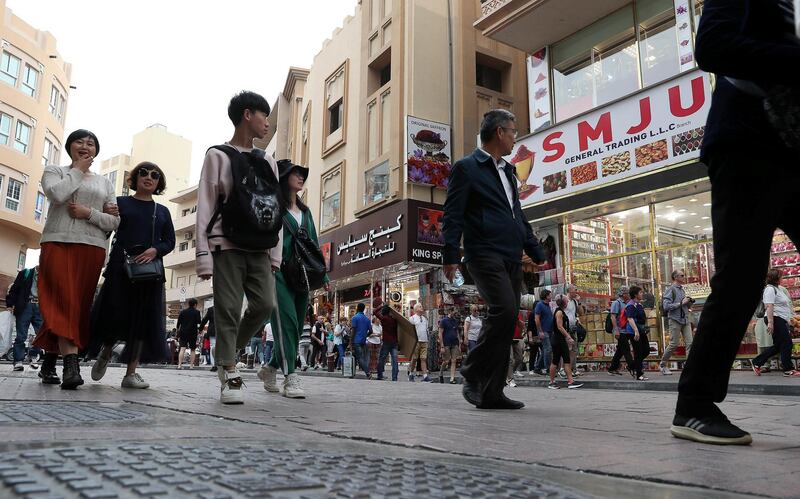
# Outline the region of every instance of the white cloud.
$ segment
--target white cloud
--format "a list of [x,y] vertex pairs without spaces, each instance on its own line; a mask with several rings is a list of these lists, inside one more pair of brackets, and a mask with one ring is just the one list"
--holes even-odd
[[71,92],[65,133],[78,128],[88,128],[97,134],[102,146],[101,159],[120,153],[129,153],[132,135],[154,123],[161,123],[193,142],[192,179],[197,180],[205,149],[231,137],[232,129],[226,115],[227,100],[238,90],[247,89],[261,93],[272,104],[283,86],[289,66],[309,67],[325,40],[356,8],[357,0],[228,0],[224,2],[209,0],[184,1],[180,0],[7,0],[7,7],[35,28],[52,32],[57,39],[59,54],[73,65],[72,84],[78,88]]

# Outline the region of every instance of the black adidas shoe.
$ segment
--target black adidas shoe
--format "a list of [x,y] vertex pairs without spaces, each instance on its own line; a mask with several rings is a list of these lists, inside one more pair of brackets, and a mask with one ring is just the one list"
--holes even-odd
[[690,440],[702,443],[722,445],[749,445],[752,441],[751,435],[733,424],[723,414],[702,418],[691,418],[675,414],[671,428],[672,435],[678,438]]

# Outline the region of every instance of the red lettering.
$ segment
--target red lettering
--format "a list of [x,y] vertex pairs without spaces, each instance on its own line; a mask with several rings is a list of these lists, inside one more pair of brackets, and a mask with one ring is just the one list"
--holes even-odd
[[652,121],[650,98],[647,97],[640,100],[639,104],[640,110],[640,115],[641,119],[639,124],[628,129],[627,134],[634,135],[639,133],[646,129],[650,125]]
[[596,140],[602,137],[604,143],[611,142],[613,138],[612,134],[611,119],[610,112],[606,112],[601,115],[599,119],[596,127],[592,127],[587,121],[581,121],[578,125],[579,150],[582,152],[588,149],[588,144],[589,140]]
[[553,152],[542,160],[546,163],[555,161],[561,158],[564,154],[566,150],[565,145],[560,142],[554,142],[562,136],[564,132],[558,132],[550,133],[543,141],[543,148],[545,152]]
[[679,85],[669,88],[669,104],[672,115],[679,118],[687,117],[695,113],[705,104],[706,94],[705,82],[703,76],[699,76],[691,81],[692,95],[692,104],[687,108],[683,107],[681,101],[681,90]]

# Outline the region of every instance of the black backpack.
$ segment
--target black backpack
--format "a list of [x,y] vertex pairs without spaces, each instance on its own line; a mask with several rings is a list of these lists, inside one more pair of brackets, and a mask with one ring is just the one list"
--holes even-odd
[[604,328],[606,333],[611,334],[615,333],[614,332],[614,328],[613,319],[610,309],[609,309],[606,316]]
[[[223,236],[235,245],[245,249],[256,250],[269,250],[277,245],[282,224],[283,215],[285,210],[279,182],[267,160],[255,150],[251,152],[241,152],[230,145],[219,145],[211,147],[225,153],[231,162],[232,188],[226,201],[220,196],[215,210],[206,229],[209,240]],[[221,215],[222,236],[211,234],[212,229]]]

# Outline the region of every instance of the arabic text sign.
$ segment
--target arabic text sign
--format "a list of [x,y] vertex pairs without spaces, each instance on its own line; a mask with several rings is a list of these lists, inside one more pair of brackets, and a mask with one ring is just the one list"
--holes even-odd
[[402,230],[403,226],[402,221],[403,215],[402,213],[396,216],[396,224],[392,226],[384,228],[382,225],[375,229],[371,229],[366,233],[357,238],[350,234],[347,240],[336,245],[336,253],[339,258],[339,265],[342,266],[350,265],[370,258],[374,259],[388,253],[394,252],[397,248],[396,241],[391,241],[392,235],[393,234]]
[[520,179],[520,198],[523,207],[644,173],[698,157],[710,103],[711,89],[708,75],[700,71],[693,71],[614,104],[602,108],[521,140],[506,160],[515,165]]

